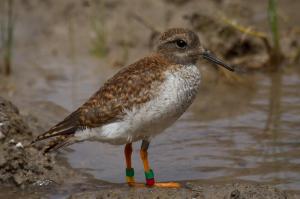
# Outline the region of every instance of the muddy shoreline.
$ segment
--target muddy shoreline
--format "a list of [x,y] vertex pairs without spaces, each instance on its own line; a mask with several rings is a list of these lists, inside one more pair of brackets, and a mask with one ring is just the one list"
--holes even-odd
[[[0,118],[2,138],[1,139],[1,158],[0,165],[1,183],[4,188],[15,190],[10,193],[0,194],[0,197],[7,197],[15,191],[20,190],[28,198],[37,198],[54,195],[60,193],[60,197],[73,199],[86,198],[205,198],[209,199],[218,198],[267,198],[274,199],[293,198],[297,197],[277,189],[272,186],[268,185],[245,183],[240,183],[213,185],[209,185],[199,181],[181,182],[182,188],[178,189],[142,188],[133,188],[129,187],[125,184],[114,184],[108,183],[98,180],[93,180],[86,181],[87,174],[82,173],[78,170],[72,168],[64,161],[58,158],[57,154],[42,155],[40,146],[33,146],[29,145],[30,141],[36,136],[33,132],[39,132],[44,130],[47,125],[47,121],[51,121],[59,113],[67,112],[56,105],[49,103],[42,103],[35,107],[35,113],[26,112],[26,116],[20,114],[18,108],[10,102],[0,97]],[[45,104],[47,107],[47,114],[42,114]],[[34,116],[38,113],[39,117]],[[89,179],[93,178],[89,175]],[[41,112],[38,111],[39,107]]]
[[266,185],[252,184],[243,184],[235,183],[237,184],[214,185],[198,185],[198,183],[192,182],[188,182],[183,185],[183,188],[177,189],[169,189],[147,188],[131,188],[125,187],[119,188],[107,189],[100,191],[87,191],[79,193],[72,194],[68,199],[79,199],[83,198],[87,199],[94,198],[123,198],[127,199],[132,198],[159,198],[163,199],[174,198],[178,199],[185,198],[210,199],[215,199],[219,198],[226,199],[287,199],[297,198],[293,196],[284,192],[278,190],[271,186]]
[[[79,174],[64,162],[57,163],[54,153],[46,156],[41,153],[41,147],[38,145],[30,145],[31,141],[35,138],[38,133],[46,130],[49,125],[43,125],[53,119],[48,118],[51,111],[44,115],[40,114],[36,117],[33,112],[25,115],[21,115],[18,108],[10,102],[0,97],[0,131],[2,136],[0,142],[1,159],[0,162],[0,172],[1,176],[0,181],[3,184],[15,186],[23,188],[32,185],[49,185],[53,183],[61,183],[65,181],[65,179],[69,179],[75,182],[84,175]],[[52,110],[53,115],[59,113],[58,106],[48,103],[47,107]],[[38,105],[34,108],[37,110]],[[51,116],[55,118],[55,115]]]

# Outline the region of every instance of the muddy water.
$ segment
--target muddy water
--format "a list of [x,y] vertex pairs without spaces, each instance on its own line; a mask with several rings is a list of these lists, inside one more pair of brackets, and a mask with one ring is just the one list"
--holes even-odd
[[[222,182],[231,182],[237,180],[260,182],[273,184],[282,189],[293,191],[300,190],[300,105],[300,76],[298,71],[287,71],[268,76],[260,74],[250,78],[245,76],[246,82],[226,84],[221,81],[210,83],[200,91],[199,95],[192,107],[172,126],[162,134],[158,136],[151,142],[150,153],[151,166],[155,172],[157,179],[165,181],[172,180],[201,180],[209,183]],[[91,174],[99,179],[116,183],[124,182],[124,167],[123,146],[115,146],[94,142],[84,142],[69,147],[75,151],[63,151],[62,156],[66,157],[71,165],[80,170]],[[78,84],[75,91],[77,99],[73,100],[78,104],[90,93],[97,88],[100,83],[94,79],[100,79],[95,77]],[[61,80],[53,89],[57,92],[50,93],[47,97],[71,109],[71,101],[60,101],[64,89],[70,85]],[[137,179],[142,182],[144,178],[138,151],[140,143],[135,143],[134,148],[134,163]]]

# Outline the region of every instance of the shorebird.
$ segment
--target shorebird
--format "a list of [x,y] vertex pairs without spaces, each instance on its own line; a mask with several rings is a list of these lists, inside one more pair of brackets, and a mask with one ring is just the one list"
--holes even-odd
[[112,144],[121,145],[125,145],[124,149],[126,166],[126,177],[128,185],[135,186],[142,183],[136,183],[134,179],[134,170],[131,163],[132,147],[132,143],[138,141],[142,141],[140,152],[140,156],[143,162],[146,181],[145,186],[170,187],[179,187],[180,185],[174,182],[166,183],[157,183],[154,179],[154,174],[148,161],[148,154],[147,152],[151,139],[162,132],[180,117],[194,100],[201,82],[201,74],[196,64],[199,59],[205,59],[217,65],[222,66],[231,71],[234,71],[232,67],[224,63],[213,55],[201,45],[198,37],[196,33],[190,30],[181,28],[174,28],[168,30],[160,35],[155,52],[122,69],[111,78],[93,95],[80,107],[59,123],[43,134],[37,137],[33,143],[45,139],[52,138],[45,149],[45,153],[49,152],[74,143],[86,140],[95,140]]

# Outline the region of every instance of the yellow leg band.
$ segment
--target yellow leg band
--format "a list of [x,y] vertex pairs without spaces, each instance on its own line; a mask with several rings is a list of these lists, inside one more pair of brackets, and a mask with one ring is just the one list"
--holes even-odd
[[127,183],[134,183],[135,181],[134,177],[132,176],[133,177],[126,176]]

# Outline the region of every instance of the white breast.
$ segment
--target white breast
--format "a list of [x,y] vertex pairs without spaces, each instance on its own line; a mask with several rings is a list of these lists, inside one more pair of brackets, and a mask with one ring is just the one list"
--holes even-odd
[[158,90],[158,95],[153,99],[141,107],[135,107],[130,110],[125,110],[126,115],[122,121],[111,123],[98,128],[90,129],[86,129],[75,134],[80,140],[89,139],[95,139],[104,142],[108,142],[114,144],[123,144],[136,141],[142,139],[148,139],[160,133],[178,119],[193,101],[197,93],[200,82],[200,73],[198,69],[195,65],[188,65],[190,66],[185,66],[178,70],[174,71],[166,71],[166,81],[162,84]]

